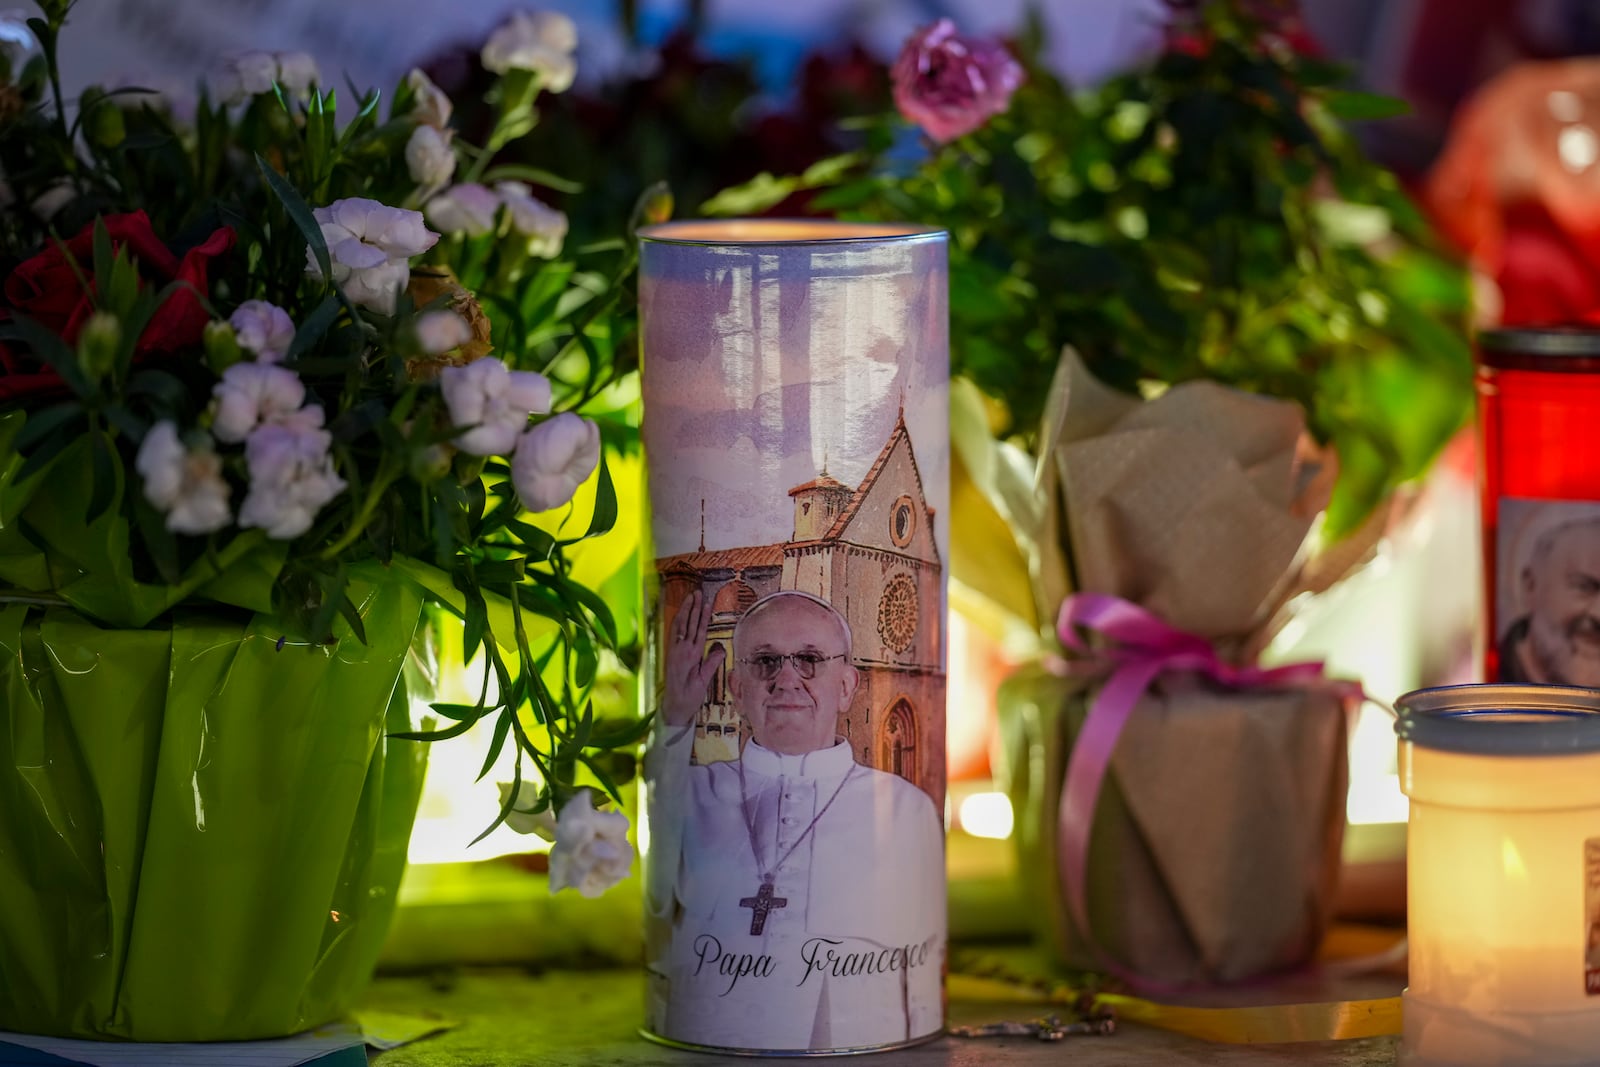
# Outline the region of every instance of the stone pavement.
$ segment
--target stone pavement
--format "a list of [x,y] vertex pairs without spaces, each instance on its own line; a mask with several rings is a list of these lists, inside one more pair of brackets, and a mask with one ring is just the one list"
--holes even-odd
[[[622,970],[529,972],[512,968],[440,972],[434,976],[379,978],[362,1006],[385,1011],[441,1016],[461,1023],[447,1032],[371,1058],[375,1067],[562,1067],[594,1064],[603,1067],[708,1067],[739,1062],[732,1058],[682,1052],[653,1045],[636,1036],[642,1012],[643,981],[637,972]],[[883,1067],[1140,1067],[1277,1067],[1294,1064],[1333,1067],[1388,1067],[1395,1062],[1396,1038],[1369,1038],[1349,1041],[1267,1045],[1214,1044],[1144,1026],[1123,1023],[1115,1036],[1047,1043],[1024,1039],[943,1039],[912,1049],[874,1055],[865,1061]],[[1030,1018],[1042,1014],[1038,1005],[951,1001],[951,1024]]]

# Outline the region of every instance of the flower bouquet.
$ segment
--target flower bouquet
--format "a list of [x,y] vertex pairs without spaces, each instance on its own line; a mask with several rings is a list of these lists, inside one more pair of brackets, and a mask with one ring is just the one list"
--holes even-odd
[[[845,214],[936,222],[951,230],[951,357],[963,377],[952,419],[958,499],[953,596],[975,590],[1051,636],[1037,661],[1001,692],[1002,726],[1024,864],[1044,934],[1068,962],[1156,987],[1240,979],[1301,964],[1315,951],[1331,908],[1343,827],[1346,716],[1359,689],[1322,677],[1318,664],[1263,668],[1258,661],[1303,595],[1323,591],[1370,551],[1403,487],[1421,474],[1468,413],[1471,394],[1464,277],[1441,256],[1393,177],[1365,160],[1340,120],[1388,114],[1388,101],[1336,89],[1339,72],[1313,54],[1291,5],[1250,0],[1168,5],[1165,51],[1095,89],[1073,89],[995,41],[970,40],[943,21],[913,36],[893,67],[899,117],[885,116],[872,151],[773,184],[824,189],[813,203]],[[987,515],[1017,538],[1013,567],[1005,544],[960,551]],[[926,155],[904,163],[904,119],[926,134]],[[723,198],[748,211],[758,185]],[[1028,575],[1022,596],[999,580],[1008,572]]]
[[[582,249],[564,248],[565,218],[533,195],[542,172],[496,165],[497,153],[533,126],[535,99],[570,83],[573,25],[560,15],[516,15],[484,45],[496,122],[481,146],[454,135],[451,99],[413,70],[388,100],[370,91],[341,109],[308,56],[259,53],[230,56],[189,105],[133,86],[64,99],[55,55],[70,3],[42,0],[38,17],[0,21],[0,636],[5,650],[0,770],[0,1029],[111,1039],[212,1040],[282,1036],[338,1017],[369,978],[394,902],[420,786],[421,745],[493,723],[485,774],[511,750],[500,818],[553,835],[552,884],[595,894],[628,870],[627,819],[612,809],[643,722],[596,716],[589,696],[602,662],[629,656],[607,601],[573,574],[586,541],[611,531],[619,510],[606,456],[637,440],[625,416],[634,250],[628,234]],[[413,720],[431,624],[460,626],[465,659],[482,669],[474,701],[431,704],[435,729]]]

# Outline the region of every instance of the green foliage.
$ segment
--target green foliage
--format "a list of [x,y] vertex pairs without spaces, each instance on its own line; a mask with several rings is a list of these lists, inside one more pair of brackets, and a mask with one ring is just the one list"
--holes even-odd
[[[626,213],[611,220],[610,241],[538,255],[503,208],[487,234],[447,234],[410,264],[410,283],[390,315],[357,302],[333,281],[338,266],[313,210],[353,197],[416,211],[429,194],[409,174],[404,150],[418,123],[404,84],[388,108],[379,92],[365,93],[341,123],[334,92],[315,87],[298,99],[282,85],[234,104],[201,93],[192,120],[179,120],[168,102],[144,91],[86,91],[71,127],[57,97],[54,52],[67,5],[51,5],[34,28],[45,48],[41,70],[0,87],[20,91],[25,106],[0,116],[0,169],[14,199],[0,210],[0,280],[24,262],[55,253],[74,270],[87,317],[74,334],[18,307],[0,307],[0,432],[0,598],[66,604],[111,626],[145,627],[185,602],[241,612],[266,611],[311,654],[346,633],[365,641],[355,582],[380,574],[422,588],[435,604],[461,621],[465,659],[486,665],[486,685],[475,704],[435,708],[451,725],[425,737],[448,737],[485,718],[496,720],[488,768],[508,743],[517,750],[517,780],[539,780],[542,805],[559,807],[584,785],[616,794],[615,749],[633,747],[642,728],[593,718],[600,658],[628,667],[637,660],[629,597],[609,602],[595,590],[608,575],[578,577],[590,541],[632,537],[611,473],[620,461],[637,470],[637,416],[624,402],[635,370],[632,278],[638,257]],[[280,540],[230,522],[205,535],[173,531],[167,509],[154,506],[136,458],[151,428],[170,420],[184,440],[208,442],[217,417],[213,393],[223,372],[246,357],[226,319],[246,300],[268,301],[286,311],[296,330],[283,362],[325,414],[333,468],[347,487],[317,512],[306,531]],[[483,337],[442,356],[424,350],[417,316],[446,307],[487,328],[494,355],[511,368],[548,376],[554,409],[603,420],[605,451],[582,501],[534,515],[521,510],[509,456],[467,456],[450,443],[460,435],[436,380],[441,365],[481,356]],[[455,136],[460,179],[564,181],[541,170],[494,168],[494,153],[533,128],[537,78],[527,71],[510,73],[494,98],[504,103],[480,147]],[[163,279],[125,222],[133,211],[148,215],[149,230],[177,262],[228,227],[233,247],[211,258],[205,278]],[[236,513],[254,478],[243,447],[221,439],[215,450]],[[207,325],[153,346],[148,332],[180,297],[193,300]],[[90,250],[67,255],[67,242],[89,225]]]
[[1336,445],[1342,466],[1329,518],[1330,534],[1349,533],[1394,486],[1420,474],[1470,410],[1471,366],[1466,336],[1467,278],[1441,253],[1393,175],[1367,160],[1339,118],[1373,118],[1395,113],[1391,101],[1335,89],[1337,70],[1295,53],[1232,2],[1203,7],[1190,51],[1170,50],[1147,69],[1128,73],[1089,93],[1073,93],[1036,63],[1006,114],[907,168],[898,162],[899,122],[886,118],[874,131],[874,161],[818,198],[815,205],[852,218],[901,218],[945,226],[950,232],[953,367],[1005,404],[999,433],[1031,440],[1063,345],[1074,345],[1099,377],[1128,391],[1201,378],[1300,402],[1318,439]]

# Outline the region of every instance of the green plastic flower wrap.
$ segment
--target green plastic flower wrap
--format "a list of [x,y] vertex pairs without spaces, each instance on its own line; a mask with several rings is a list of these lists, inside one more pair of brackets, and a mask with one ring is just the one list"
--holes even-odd
[[[392,914],[423,777],[425,745],[386,736],[413,729],[408,691],[426,680],[407,667],[422,615],[422,589],[374,563],[352,566],[350,591],[364,628],[364,643],[341,620],[331,644],[286,637],[265,612],[273,570],[234,563],[225,582],[172,607],[81,562],[113,551],[127,534],[110,512],[94,523],[67,523],[45,512],[76,496],[60,484],[89,470],[66,456],[18,484],[19,463],[7,446],[19,419],[0,418],[0,453],[14,457],[0,474],[0,902],[0,1029],[83,1038],[171,1041],[278,1037],[324,1024],[347,1011],[370,978]],[[85,605],[118,604],[120,617],[108,620]],[[34,491],[45,479],[55,479],[48,495]]]

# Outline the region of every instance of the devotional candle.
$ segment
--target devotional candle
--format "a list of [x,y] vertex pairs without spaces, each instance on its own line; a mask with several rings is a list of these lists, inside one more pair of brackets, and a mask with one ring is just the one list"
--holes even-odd
[[1494,681],[1600,687],[1600,331],[1581,328],[1490,330],[1479,337],[1478,387],[1481,442],[1481,491],[1486,587],[1486,679]]
[[902,1046],[942,1032],[946,933],[943,843],[945,651],[944,618],[948,499],[946,237],[936,228],[815,221],[733,220],[666,224],[641,230],[641,373],[652,563],[646,565],[646,657],[640,690],[655,723],[645,763],[647,1036],[670,1044],[744,1053],[840,1053]]
[[1556,686],[1476,685],[1417,691],[1397,700],[1401,787],[1410,799],[1407,878],[1410,961],[1400,1062],[1408,1067],[1562,1067],[1600,1062],[1600,691]]

